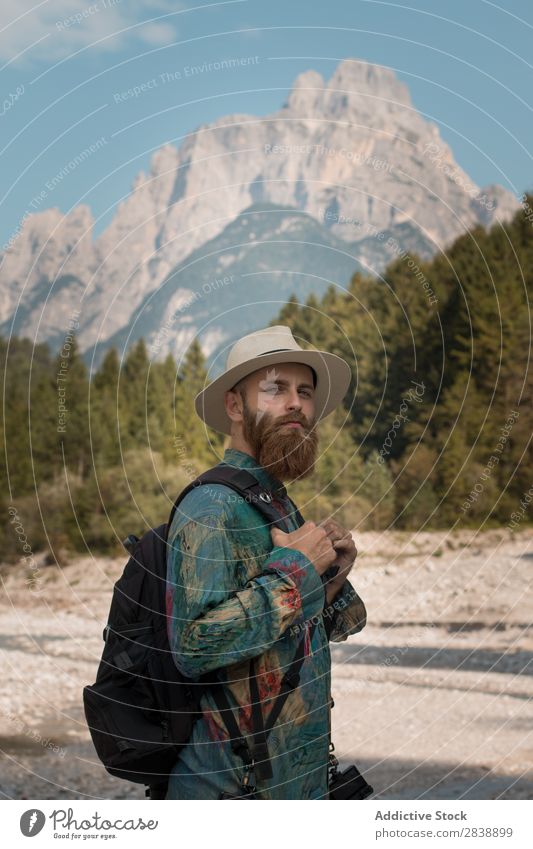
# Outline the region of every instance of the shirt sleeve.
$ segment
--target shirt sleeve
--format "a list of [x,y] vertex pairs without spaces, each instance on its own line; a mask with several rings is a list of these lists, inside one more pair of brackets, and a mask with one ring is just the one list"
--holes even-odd
[[323,620],[330,641],[337,642],[345,641],[348,636],[358,633],[366,626],[367,614],[365,606],[361,598],[348,580],[346,580],[338,593],[330,604],[324,603]]
[[235,534],[242,535],[232,526],[231,508],[221,502],[216,509],[201,510],[198,518],[172,522],[168,540],[166,601],[169,643],[176,666],[183,675],[192,678],[261,654],[280,638],[295,621],[307,620],[321,613],[324,604],[325,592],[320,576],[309,559],[296,550],[280,546],[274,547],[261,563],[261,572],[247,581],[246,565],[243,561],[243,546],[237,547]]

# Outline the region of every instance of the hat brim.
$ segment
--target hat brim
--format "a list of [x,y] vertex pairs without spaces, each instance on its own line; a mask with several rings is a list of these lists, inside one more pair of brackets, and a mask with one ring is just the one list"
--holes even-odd
[[209,385],[196,395],[194,403],[196,413],[205,424],[217,431],[231,435],[231,419],[226,415],[224,399],[225,392],[233,387],[238,381],[259,369],[277,364],[288,363],[301,363],[312,367],[318,376],[315,392],[315,418],[317,422],[331,413],[342,401],[349,387],[352,374],[349,364],[338,355],[322,351],[289,350],[260,355],[229,370],[214,380]]

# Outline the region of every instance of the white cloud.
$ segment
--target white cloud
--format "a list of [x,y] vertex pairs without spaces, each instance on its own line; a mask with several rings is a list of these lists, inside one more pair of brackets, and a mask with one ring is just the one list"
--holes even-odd
[[130,44],[135,44],[140,47],[167,44],[175,40],[178,16],[168,14],[184,8],[181,3],[170,0],[102,0],[40,0],[2,0],[0,15],[0,62],[16,65],[39,65],[60,60],[85,47],[95,51],[115,52]]
[[143,25],[142,30],[142,39],[148,44],[155,45],[153,46],[167,44],[175,40],[175,29],[167,23],[157,22],[153,23],[148,23]]

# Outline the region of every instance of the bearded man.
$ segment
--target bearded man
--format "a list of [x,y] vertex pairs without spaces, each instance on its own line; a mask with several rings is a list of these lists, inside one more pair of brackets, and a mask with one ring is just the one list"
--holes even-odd
[[[311,476],[318,456],[318,422],[340,404],[350,385],[351,369],[345,361],[330,352],[302,350],[289,328],[279,324],[245,336],[231,347],[224,372],[195,397],[195,411],[206,424],[231,437],[221,463],[249,471],[262,487],[275,510],[286,522],[287,532],[269,525],[252,505],[224,484],[209,484],[192,489],[181,501],[170,527],[167,567],[167,607],[171,652],[179,672],[196,681],[210,679],[221,683],[225,702],[237,721],[236,735],[249,742],[253,738],[257,704],[266,727],[285,672],[291,667],[299,639],[303,646],[298,685],[291,690],[268,736],[269,774],[254,773],[255,799],[328,799],[329,718],[331,661],[328,641],[339,642],[360,631],[367,621],[364,605],[347,578],[357,554],[350,532],[330,517],[318,524],[303,520],[283,484]],[[181,751],[169,779],[166,799],[214,799],[240,797],[243,785],[243,761],[235,751],[220,701],[207,686],[201,700],[201,717],[194,723],[191,739]],[[258,694],[251,693],[250,663],[253,658]]]

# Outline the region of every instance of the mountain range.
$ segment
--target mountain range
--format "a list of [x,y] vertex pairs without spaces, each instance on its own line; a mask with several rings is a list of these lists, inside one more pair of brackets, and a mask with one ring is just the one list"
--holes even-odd
[[455,161],[437,126],[414,109],[407,86],[388,68],[348,58],[340,63],[327,83],[314,69],[298,75],[288,98],[278,111],[266,116],[232,114],[200,127],[186,136],[179,148],[166,144],[153,155],[148,173],[138,173],[128,197],[119,204],[110,225],[93,239],[93,216],[85,204],[64,215],[57,208],[30,215],[0,258],[0,333],[27,336],[59,346],[76,315],[80,347],[95,364],[112,343],[122,350],[142,335],[156,358],[170,352],[179,358],[196,335],[209,359],[242,334],[266,325],[293,293],[301,302],[312,292],[319,295],[331,284],[345,287],[356,270],[379,275],[389,261],[404,250],[427,259],[472,227],[509,219],[518,207],[517,198],[498,184],[479,189]]

